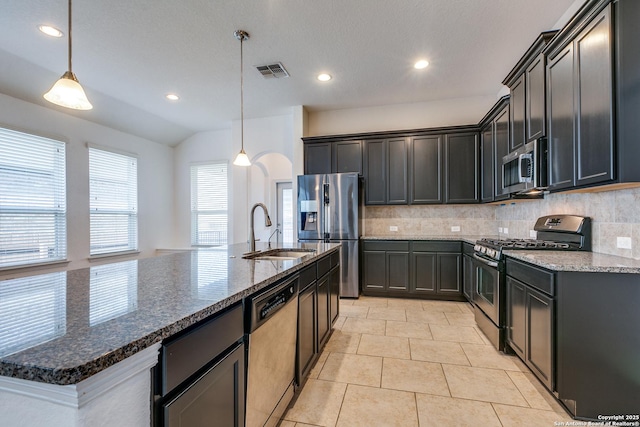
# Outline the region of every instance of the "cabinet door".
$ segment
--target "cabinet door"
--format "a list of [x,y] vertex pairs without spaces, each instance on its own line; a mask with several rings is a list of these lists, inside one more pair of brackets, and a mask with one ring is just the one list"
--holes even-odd
[[328,274],[317,280],[317,322],[318,350],[321,350],[329,336],[331,322],[330,317],[329,299],[330,287],[329,281],[330,275]]
[[412,292],[419,294],[432,294],[436,292],[437,274],[437,253],[421,252],[412,252]]
[[574,155],[575,133],[575,119],[573,78],[574,68],[573,64],[574,56],[573,44],[571,44],[552,59],[547,66],[548,100],[548,125],[549,177],[549,189],[557,190],[574,186]]
[[330,273],[330,311],[331,325],[333,325],[337,319],[339,315],[339,308],[340,286],[340,267],[334,267]]
[[526,356],[525,361],[539,379],[551,390],[553,390],[554,380],[553,375],[554,369],[553,344],[555,339],[554,335],[553,312],[553,300],[545,295],[530,288],[527,288],[526,297],[527,336],[526,347]]
[[386,145],[385,140],[369,140],[365,142],[365,152],[364,156],[365,162],[365,168],[364,172],[365,182],[365,203],[368,205],[381,205],[386,204]]
[[462,276],[461,272],[462,262],[462,255],[459,253],[452,254],[446,253],[437,253],[438,263],[438,285],[437,292],[440,294],[455,294],[460,295],[462,292]]
[[408,204],[408,157],[407,140],[404,138],[397,139],[391,139],[387,141],[388,153],[388,159],[386,176],[388,177],[387,182],[387,204]]
[[525,74],[526,92],[526,120],[527,142],[545,135],[545,71],[545,56],[541,53],[526,70]]
[[463,293],[469,302],[473,302],[473,290],[475,283],[475,269],[472,256],[467,255],[463,255]]
[[310,143],[304,145],[304,174],[324,174],[331,173],[332,170],[331,143]]
[[296,370],[297,384],[301,385],[313,365],[314,357],[317,352],[316,317],[317,312],[316,289],[316,284],[315,282],[300,293],[298,301],[298,334],[297,357]]
[[410,195],[410,204],[416,204],[443,203],[442,180],[443,150],[442,135],[431,136],[415,137],[410,140],[410,180],[411,184]]
[[240,427],[244,426],[245,400],[244,392],[245,388],[244,374],[245,370],[245,361],[244,343],[239,346],[217,364],[207,371],[188,388],[172,401],[163,406],[164,424],[169,427],[189,426],[198,427],[218,426],[222,427],[231,426]]
[[575,60],[577,80],[576,94],[577,98],[577,125],[578,135],[576,149],[576,185],[586,185],[614,179],[613,162],[614,149],[613,128],[613,101],[611,28],[609,11],[608,7],[599,15],[595,19],[575,40]]
[[514,84],[511,88],[510,94],[511,116],[512,130],[509,151],[512,151],[523,146],[526,141],[526,128],[525,124],[526,110],[525,83],[524,73]]
[[506,324],[506,340],[509,345],[521,359],[525,360],[526,330],[526,320],[525,299],[526,291],[524,285],[511,277],[507,276],[506,283],[506,311],[507,315]]
[[509,153],[510,129],[509,104],[495,117],[494,122],[494,138],[495,142],[494,151],[495,158],[494,163],[495,189],[495,200],[497,200],[508,197],[508,193],[503,189],[503,176],[502,167],[503,157]]
[[386,268],[386,255],[385,251],[363,251],[363,290],[382,291],[386,291],[386,279],[387,275]]
[[387,271],[388,275],[387,277],[388,291],[402,291],[407,292],[409,289],[409,252],[386,252]]
[[494,170],[494,141],[493,122],[481,132],[481,202],[485,203],[494,201]]
[[332,164],[332,173],[340,173],[355,172],[361,175],[363,174],[362,165],[362,141],[337,141],[333,143],[332,150],[333,161]]
[[479,191],[478,179],[479,175],[479,148],[478,135],[474,133],[472,134],[446,135],[445,154],[447,164],[446,171],[446,180],[445,185],[446,189],[445,198],[446,203],[477,203]]

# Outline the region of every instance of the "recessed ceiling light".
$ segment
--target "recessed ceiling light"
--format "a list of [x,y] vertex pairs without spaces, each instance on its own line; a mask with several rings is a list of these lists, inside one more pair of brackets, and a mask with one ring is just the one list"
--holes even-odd
[[49,36],[59,38],[63,36],[63,32],[56,28],[51,26],[45,25],[39,25],[38,28],[41,32]]
[[414,68],[418,69],[422,69],[426,68],[429,64],[429,62],[425,60],[419,60],[414,64]]
[[317,75],[317,79],[320,81],[324,81],[322,82],[328,81],[332,79],[332,76],[328,74],[324,73]]
[[171,93],[165,95],[166,99],[173,101],[176,101],[180,99],[178,95]]

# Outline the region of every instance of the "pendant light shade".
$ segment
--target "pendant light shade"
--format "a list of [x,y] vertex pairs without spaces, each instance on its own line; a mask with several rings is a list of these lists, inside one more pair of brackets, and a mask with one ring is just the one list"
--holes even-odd
[[47,101],[63,107],[79,110],[89,110],[93,108],[92,104],[89,102],[83,89],[72,71],[72,0],[68,0],[68,69],[44,96]]
[[240,83],[241,117],[241,149],[239,153],[234,160],[233,164],[239,166],[250,166],[251,163],[247,155],[244,150],[244,125],[243,102],[243,42],[249,38],[249,34],[243,30],[236,30],[234,33],[235,38],[240,41]]

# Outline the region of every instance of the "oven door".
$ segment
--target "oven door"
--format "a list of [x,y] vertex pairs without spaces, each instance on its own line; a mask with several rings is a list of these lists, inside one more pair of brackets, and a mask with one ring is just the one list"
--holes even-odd
[[476,275],[473,299],[475,303],[492,321],[496,326],[501,327],[503,322],[500,305],[502,289],[501,288],[501,273],[498,267],[500,263],[488,260],[474,254],[474,266],[476,271]]

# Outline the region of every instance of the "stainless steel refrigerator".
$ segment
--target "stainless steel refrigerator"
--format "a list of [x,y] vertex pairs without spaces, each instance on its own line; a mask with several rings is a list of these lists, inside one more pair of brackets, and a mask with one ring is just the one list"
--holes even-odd
[[357,173],[342,173],[340,174],[308,175],[298,175],[298,194],[297,198],[298,218],[298,239],[302,242],[324,241],[342,243],[341,252],[341,273],[340,296],[355,298],[359,297],[359,285],[358,262],[359,250],[358,244],[362,225],[362,199],[360,179]]

